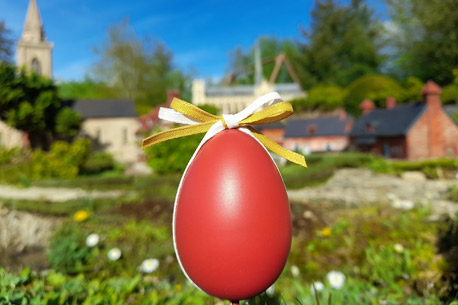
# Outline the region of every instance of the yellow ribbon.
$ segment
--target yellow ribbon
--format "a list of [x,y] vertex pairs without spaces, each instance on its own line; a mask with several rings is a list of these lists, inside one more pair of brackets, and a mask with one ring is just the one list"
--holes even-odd
[[[143,150],[151,146],[168,140],[196,134],[205,133],[218,121],[222,121],[223,125],[228,128],[224,120],[223,116],[216,116],[205,111],[199,108],[194,105],[179,99],[174,98],[169,107],[200,123],[185,126],[163,131],[142,140],[142,148]],[[248,128],[259,141],[268,149],[280,156],[294,163],[307,167],[304,156],[286,149],[274,142],[251,126],[252,125],[259,125],[277,122],[289,116],[294,112],[291,104],[286,102],[280,102],[269,107],[259,112],[253,113],[238,123],[239,127],[243,127]]]

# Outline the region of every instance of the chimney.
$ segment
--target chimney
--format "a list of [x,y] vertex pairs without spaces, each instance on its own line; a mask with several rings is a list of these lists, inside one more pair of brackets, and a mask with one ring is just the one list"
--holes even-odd
[[426,84],[422,90],[421,93],[423,97],[423,103],[424,103],[429,107],[440,107],[441,105],[440,97],[441,89],[436,83],[430,80]]
[[386,109],[391,109],[395,107],[396,105],[396,99],[393,97],[388,97],[386,100]]
[[373,102],[369,99],[364,99],[360,105],[360,110],[361,108],[362,112],[363,115],[368,113],[374,109],[375,109],[375,106]]
[[429,155],[428,157],[432,158],[439,157],[443,156],[444,152],[444,130],[442,125],[443,113],[440,97],[441,89],[436,83],[432,81],[428,81],[421,92],[423,96],[423,102],[426,106],[426,111],[425,116],[427,124],[428,143]]
[[173,99],[176,98],[180,98],[180,91],[178,90],[168,90],[167,93],[167,104],[170,104]]
[[346,111],[343,109],[339,109],[338,112],[339,120],[345,120],[347,115],[346,116]]

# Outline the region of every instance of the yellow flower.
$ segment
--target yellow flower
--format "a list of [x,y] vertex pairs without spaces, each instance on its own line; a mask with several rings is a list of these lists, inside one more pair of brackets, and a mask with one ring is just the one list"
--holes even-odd
[[177,292],[181,291],[181,285],[179,284],[178,283],[175,287],[175,292]]
[[320,235],[323,237],[329,237],[331,234],[332,233],[331,229],[332,228],[327,227],[323,228],[320,232]]
[[89,215],[88,211],[84,210],[80,210],[76,212],[73,217],[75,221],[80,222],[85,221],[89,216]]

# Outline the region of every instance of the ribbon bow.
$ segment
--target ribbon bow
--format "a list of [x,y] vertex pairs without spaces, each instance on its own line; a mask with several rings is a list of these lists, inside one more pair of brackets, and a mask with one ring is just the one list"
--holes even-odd
[[[159,118],[172,122],[189,125],[160,132],[144,139],[142,143],[142,150],[151,146],[164,141],[177,138],[207,132],[196,151],[197,152],[203,144],[216,134],[226,129],[237,128],[244,132],[252,135],[268,149],[288,160],[297,164],[307,167],[304,156],[288,150],[277,144],[251,126],[274,123],[288,117],[294,112],[291,103],[283,102],[278,92],[272,92],[257,99],[241,111],[235,114],[224,114],[220,116],[216,116],[205,111],[185,101],[175,98],[172,101],[170,108],[160,108],[159,114]],[[260,107],[272,101],[273,101],[269,107],[259,112],[254,112]]]

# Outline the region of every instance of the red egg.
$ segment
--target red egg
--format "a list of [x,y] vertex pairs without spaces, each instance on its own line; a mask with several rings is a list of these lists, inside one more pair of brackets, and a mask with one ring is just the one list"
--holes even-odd
[[241,300],[250,298],[264,291],[274,283],[284,268],[291,247],[291,219],[288,199],[284,184],[276,166],[264,148],[252,137],[238,130],[231,129],[220,132],[204,144],[189,167],[181,186],[176,203],[174,217],[174,236],[177,255],[186,274],[199,288],[211,295],[227,300]]

